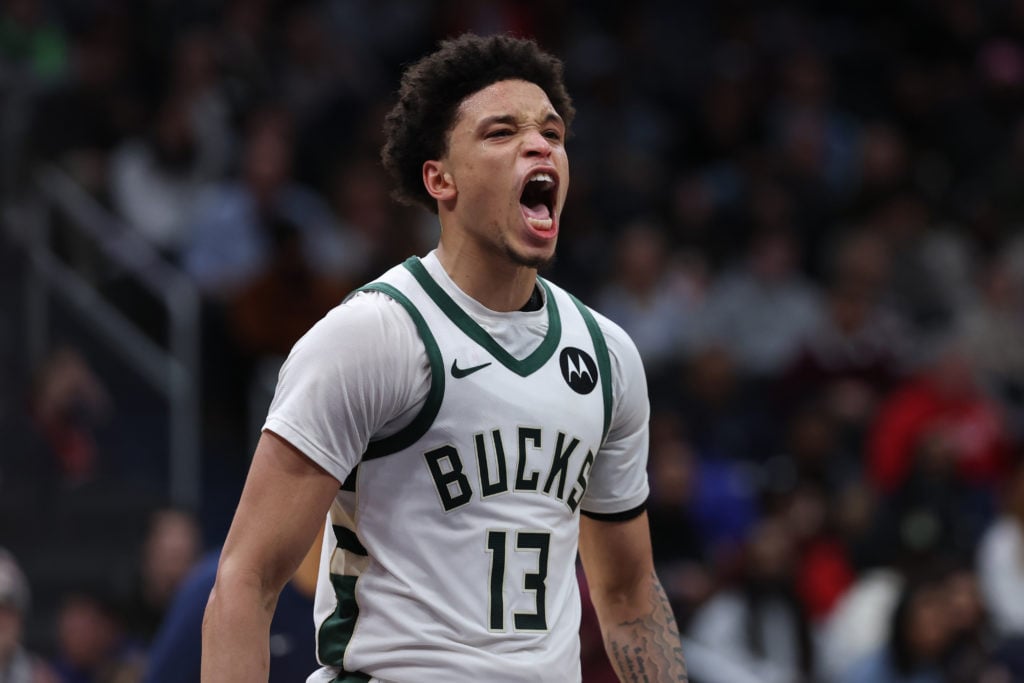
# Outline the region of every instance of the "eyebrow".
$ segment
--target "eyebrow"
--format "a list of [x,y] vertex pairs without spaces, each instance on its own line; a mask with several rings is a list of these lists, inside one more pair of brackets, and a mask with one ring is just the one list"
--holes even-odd
[[[516,117],[510,114],[486,116],[478,126],[478,130],[484,129],[492,125],[504,124],[505,125],[516,125],[517,121]],[[564,126],[563,118],[555,111],[551,111],[544,117],[543,124],[556,123]]]

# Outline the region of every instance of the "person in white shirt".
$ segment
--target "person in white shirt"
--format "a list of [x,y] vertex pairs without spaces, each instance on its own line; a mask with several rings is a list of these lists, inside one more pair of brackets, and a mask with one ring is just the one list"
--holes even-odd
[[355,293],[310,330],[287,359],[224,550],[204,622],[203,681],[265,681],[268,627],[278,593],[327,515],[316,606],[318,669],[308,681],[384,682],[580,681],[580,603],[574,563],[579,552],[610,660],[623,681],[687,681],[676,621],[653,567],[645,507],[649,407],[642,363],[634,344],[622,330],[537,273],[553,258],[570,176],[564,140],[575,112],[561,80],[561,63],[528,40],[467,35],[447,42],[405,72],[395,107],[385,120],[384,164],[396,178],[399,197],[437,212],[442,229],[438,248],[423,258],[412,257]]

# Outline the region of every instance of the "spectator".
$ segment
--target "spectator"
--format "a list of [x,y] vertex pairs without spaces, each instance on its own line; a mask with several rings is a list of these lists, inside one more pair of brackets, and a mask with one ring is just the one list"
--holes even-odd
[[113,600],[102,590],[85,589],[71,592],[64,596],[57,616],[57,655],[54,663],[59,683],[133,683],[139,679],[144,661],[144,650],[125,635],[124,627]]
[[915,341],[927,341],[946,334],[955,329],[961,316],[977,299],[974,283],[975,254],[957,226],[941,223],[933,214],[934,208],[918,191],[903,189],[880,202],[867,216],[868,226],[888,241],[892,259],[889,293],[891,306],[902,318],[910,323]]
[[929,561],[937,553],[961,560],[969,557],[978,537],[992,515],[993,493],[991,487],[972,484],[957,472],[950,448],[941,438],[924,444],[915,454],[913,468],[896,489],[878,497],[873,514],[872,526],[867,533],[858,559],[865,565],[915,566]]
[[0,547],[0,680],[4,683],[56,683],[54,673],[44,661],[26,649],[24,642],[24,632],[25,622],[29,615],[30,594],[27,580],[12,555]]
[[941,660],[952,641],[953,634],[944,594],[945,586],[941,580],[931,579],[914,581],[905,586],[891,617],[890,634],[884,646],[857,662],[838,679],[842,683],[945,683],[941,671]]
[[362,273],[375,273],[416,253],[423,253],[432,240],[436,240],[438,226],[432,215],[413,207],[399,205],[390,198],[390,180],[374,154],[360,153],[351,158],[345,158],[337,162],[330,179],[330,202],[332,208],[344,224],[349,226],[366,242],[367,254],[360,268]]
[[[780,388],[790,403],[820,402],[834,419],[848,431],[859,432],[862,437],[883,396],[887,395],[907,371],[909,354],[906,324],[884,305],[885,287],[889,275],[888,254],[885,242],[871,232],[860,232],[845,238],[839,246],[830,283],[826,289],[823,315],[804,340],[799,352],[782,377]],[[862,444],[856,443],[858,451]]]
[[70,78],[42,95],[36,103],[31,134],[33,160],[46,160],[59,165],[96,197],[106,200],[109,155],[123,139],[140,131],[143,123],[142,94],[129,86],[134,70],[141,64],[130,57],[130,27],[115,11],[96,9],[71,36]]
[[999,407],[983,393],[961,344],[954,339],[940,344],[932,359],[920,372],[897,387],[882,406],[872,427],[868,447],[868,476],[873,485],[886,494],[896,491],[916,467],[951,467],[964,483],[984,488],[992,486],[1004,470],[1009,449],[1009,436]]
[[977,563],[980,587],[986,609],[991,615],[995,629],[1003,637],[1024,637],[1024,460],[1019,460],[1004,484],[1002,513],[985,532],[978,547]]
[[808,399],[789,415],[786,421],[780,452],[766,464],[766,469],[775,469],[778,473],[775,477],[786,485],[790,491],[803,485],[819,490],[830,496],[838,494],[860,475],[858,464],[854,465],[841,440],[840,423],[826,406]]
[[859,141],[856,190],[856,194],[849,207],[855,212],[861,212],[879,203],[902,187],[907,186],[910,171],[911,153],[905,136],[896,123],[886,120],[874,120],[863,127]]
[[345,279],[360,267],[364,253],[361,242],[338,224],[326,204],[313,192],[292,180],[291,155],[292,122],[282,110],[271,107],[255,111],[250,120],[246,136],[241,179],[213,187],[197,206],[191,231],[192,237],[184,252],[184,266],[207,295],[223,301],[229,300],[268,269],[273,258],[274,222],[284,222],[295,231],[302,260],[309,268],[323,276]]
[[722,345],[736,359],[742,371],[755,377],[777,377],[793,360],[810,331],[819,324],[822,314],[819,294],[815,287],[800,275],[798,269],[798,245],[793,234],[784,230],[774,230],[754,236],[742,262],[721,275],[713,282],[702,317],[703,343]]
[[1024,241],[1017,239],[1002,247],[992,259],[982,276],[981,296],[978,306],[971,308],[963,317],[960,332],[963,338],[966,351],[979,374],[979,379],[989,394],[996,398],[1006,411],[1013,437],[1019,441],[1024,434]]
[[630,225],[619,237],[615,251],[616,261],[613,279],[598,295],[597,302],[606,315],[625,329],[637,345],[648,373],[654,375],[667,364],[686,356],[692,351],[697,335],[697,311],[703,297],[702,284],[674,265],[664,237],[664,230],[658,226],[640,222]]
[[947,683],[975,683],[986,680],[986,676],[991,675],[996,640],[993,635],[988,614],[981,597],[976,573],[970,565],[953,568],[946,582],[946,601],[952,635],[950,646],[944,658],[943,669]]
[[795,591],[793,534],[781,518],[768,518],[760,522],[752,532],[747,545],[748,552],[741,581],[735,588],[725,590],[710,599],[694,616],[688,632],[694,640],[743,666],[765,683],[790,683],[814,680],[818,662],[809,622]]
[[248,121],[244,143],[241,177],[208,188],[195,210],[190,242],[183,251],[183,265],[205,294],[204,357],[209,362],[203,378],[210,413],[219,415],[217,422],[224,430],[239,432],[245,424],[243,387],[249,383],[253,368],[262,357],[283,355],[310,324],[339,302],[362,267],[366,253],[362,238],[337,222],[327,203],[311,189],[295,180],[292,174],[292,119],[283,109],[270,105],[253,112]]
[[283,216],[274,216],[267,221],[266,229],[270,232],[270,260],[265,269],[244,286],[230,301],[227,313],[234,346],[252,358],[283,358],[299,338],[319,319],[340,302],[353,286],[352,282],[339,276],[319,272],[309,264],[303,253],[302,228]]
[[[685,440],[679,421],[670,415],[660,415],[652,419],[650,458],[648,466],[652,487],[647,506],[655,565],[678,622],[684,629],[694,608],[708,597],[714,587],[713,571],[725,568],[727,550],[707,542],[695,513],[700,467],[691,445]],[[722,565],[716,566],[717,559]]]
[[139,135],[127,138],[118,145],[112,155],[109,181],[112,206],[125,220],[171,259],[177,261],[181,250],[189,240],[193,209],[204,188],[220,180],[226,171],[235,141],[229,120],[229,107],[215,59],[214,37],[209,30],[193,29],[175,37],[171,46],[172,56],[164,88],[147,127]]
[[687,363],[654,376],[651,382],[652,402],[678,412],[686,420],[688,437],[701,459],[707,461],[760,463],[775,453],[778,438],[774,406],[765,406],[760,385],[743,372],[728,350],[720,346],[707,346],[697,350]]
[[768,116],[768,134],[783,183],[793,201],[792,221],[799,232],[805,255],[811,259],[803,263],[810,270],[814,269],[822,235],[818,223],[840,206],[850,192],[855,180],[858,127],[856,120],[838,106],[834,84],[834,67],[821,51],[806,43],[791,47],[791,53],[780,56],[775,100]]
[[190,513],[172,508],[165,508],[156,511],[152,516],[142,545],[136,584],[128,606],[126,624],[130,633],[144,643],[149,643],[156,633],[181,583],[199,559],[201,542],[198,522]]
[[214,151],[204,148],[190,118],[190,102],[179,96],[172,94],[159,105],[151,131],[145,137],[127,140],[114,151],[111,161],[111,191],[114,207],[128,223],[157,248],[176,259],[179,251],[188,240],[192,209],[204,187],[219,177],[218,161],[209,157]]
[[33,421],[57,467],[58,475],[64,485],[76,486],[93,479],[99,471],[100,457],[97,442],[97,430],[111,414],[111,399],[107,390],[79,352],[72,347],[62,347],[53,352],[39,371],[32,395]]
[[[214,583],[220,552],[211,552],[197,563],[176,592],[171,605],[150,650],[143,683],[192,683],[199,680],[202,620],[207,601]],[[280,595],[270,629],[270,662],[269,683],[291,683],[304,679],[316,666],[312,612],[321,548],[321,533]]]
[[827,619],[821,625],[819,629],[822,657],[822,670],[825,681],[836,681],[853,666],[884,647],[891,635],[891,616],[903,590],[904,582],[902,575],[891,567],[881,566],[862,571],[856,580],[840,598]]
[[767,513],[782,516],[794,537],[797,592],[809,620],[816,625],[825,621],[837,602],[852,583],[854,574],[847,543],[850,530],[842,518],[844,494],[848,494],[851,478],[848,468],[836,447],[838,440],[834,421],[821,410],[809,406],[793,416],[788,424],[784,450],[763,464],[759,472],[761,506]]
[[287,106],[300,125],[316,121],[344,87],[345,63],[334,52],[337,48],[333,44],[324,22],[325,18],[322,8],[314,4],[305,4],[288,11],[281,34],[284,42],[284,51],[280,75],[277,79]]
[[218,60],[218,46],[216,34],[209,27],[197,27],[173,35],[174,41],[171,47],[172,61],[165,90],[169,99],[179,98],[184,103],[189,124],[201,153],[204,175],[212,179],[219,178],[229,167],[231,156],[235,153],[236,135],[231,119],[230,103]]
[[231,0],[225,3],[217,18],[216,37],[218,60],[222,67],[225,88],[233,114],[237,115],[251,110],[273,90],[273,67],[271,61],[274,51],[271,43],[274,33],[273,28],[272,3],[267,0]]

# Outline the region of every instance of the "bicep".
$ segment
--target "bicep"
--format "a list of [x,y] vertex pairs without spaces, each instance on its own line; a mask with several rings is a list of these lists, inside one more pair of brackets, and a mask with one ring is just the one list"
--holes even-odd
[[258,580],[263,592],[275,595],[295,571],[313,542],[339,487],[337,480],[279,436],[264,430],[255,452],[252,463],[222,554],[220,572],[239,572],[252,575]]

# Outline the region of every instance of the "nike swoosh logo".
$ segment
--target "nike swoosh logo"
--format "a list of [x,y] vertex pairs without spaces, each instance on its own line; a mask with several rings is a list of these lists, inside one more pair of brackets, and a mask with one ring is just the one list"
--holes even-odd
[[463,378],[492,364],[491,362],[485,363],[467,368],[459,368],[457,365],[457,360],[453,360],[451,368],[451,375],[455,378]]

